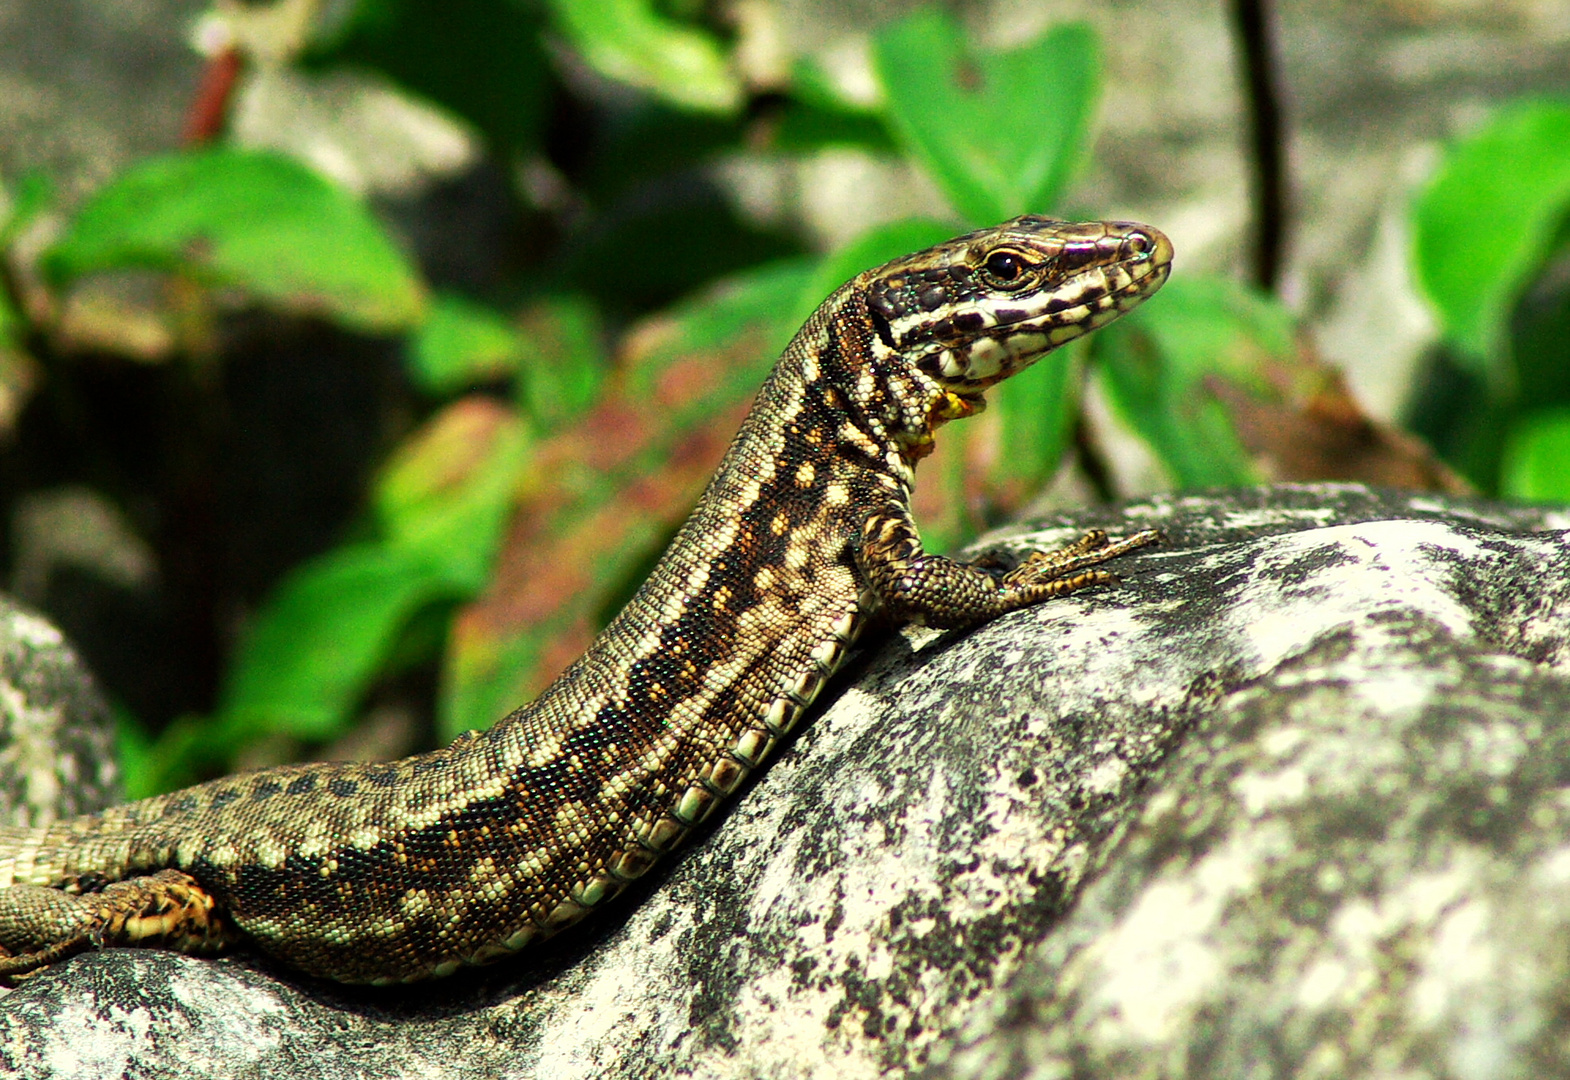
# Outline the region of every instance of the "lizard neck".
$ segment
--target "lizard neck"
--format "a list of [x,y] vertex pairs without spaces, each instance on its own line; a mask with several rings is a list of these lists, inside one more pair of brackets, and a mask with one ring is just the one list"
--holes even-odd
[[[643,726],[666,731],[720,715],[753,712],[756,699],[790,683],[808,663],[804,655],[782,665],[778,659],[792,642],[824,640],[830,624],[848,610],[859,611],[862,590],[852,548],[871,507],[908,503],[913,477],[908,446],[889,433],[911,409],[884,373],[874,369],[864,298],[852,282],[826,301],[797,333],[755,398],[753,407],[688,519],[638,592],[594,641],[585,655],[542,693],[534,704],[509,716],[503,725],[534,726],[534,715],[548,712],[557,726],[566,710],[615,728],[621,716],[640,718]],[[705,678],[704,667],[723,669],[726,679]],[[714,687],[723,681],[733,685],[726,693]]]

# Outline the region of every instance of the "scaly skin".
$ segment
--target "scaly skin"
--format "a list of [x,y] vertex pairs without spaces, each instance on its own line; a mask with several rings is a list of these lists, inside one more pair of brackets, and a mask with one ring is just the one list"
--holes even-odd
[[1172,247],[1157,230],[1123,223],[1076,224],[1028,217],[967,235],[861,274],[827,298],[787,347],[694,512],[636,595],[578,661],[532,703],[441,750],[386,764],[305,764],[232,777],[35,830],[0,829],[0,978],[15,977],[91,946],[139,943],[207,953],[244,939],[305,972],[347,982],[409,982],[499,958],[574,922],[638,877],[734,791],[788,733],[873,613],[939,627],[960,627],[1112,578],[1092,566],[1156,538],[1144,532],[1114,545],[1097,533],[1060,552],[1038,554],[1009,574],[924,553],[909,508],[913,471],[940,424],[979,411],[984,389],[1140,303],[1167,279]]

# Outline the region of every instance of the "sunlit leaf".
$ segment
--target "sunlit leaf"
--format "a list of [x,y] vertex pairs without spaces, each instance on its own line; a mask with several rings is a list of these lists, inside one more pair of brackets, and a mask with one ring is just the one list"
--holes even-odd
[[451,591],[445,576],[428,562],[424,552],[378,544],[345,546],[302,565],[290,574],[257,615],[234,664],[220,706],[220,724],[237,741],[275,733],[319,741],[339,734],[375,675],[401,627],[422,604]]
[[520,314],[520,332],[528,344],[528,354],[518,389],[527,415],[543,430],[550,430],[583,412],[593,403],[607,369],[600,318],[592,302],[580,295],[565,295],[543,299]]
[[415,324],[423,314],[426,294],[416,271],[367,209],[350,195],[293,160],[272,153],[220,148],[155,158],[136,165],[93,196],[44,258],[43,267],[56,284],[65,284],[84,274],[123,267],[146,267],[183,272],[210,284],[241,288],[260,299],[294,310],[318,312],[361,330],[392,331]]
[[1069,23],[1056,26],[1034,42],[1009,50],[985,52],[970,47],[961,29],[949,15],[929,8],[888,27],[875,37],[874,60],[887,97],[887,116],[910,153],[923,163],[958,213],[974,226],[989,225],[1025,212],[1049,210],[1082,157],[1098,83],[1098,49],[1095,35],[1087,24]]
[[524,348],[517,331],[507,319],[493,309],[455,294],[441,293],[433,299],[427,318],[411,340],[410,355],[414,377],[425,389],[438,393],[460,389],[479,381],[510,375],[517,370]]
[[608,77],[651,91],[675,106],[728,114],[739,109],[743,89],[719,42],[704,30],[661,16],[653,0],[550,0],[550,6],[563,32],[591,66]]
[[793,65],[790,92],[772,133],[770,148],[782,153],[806,153],[831,145],[854,145],[875,153],[888,154],[895,152],[896,148],[879,106],[850,100],[834,84],[822,67],[809,57],[802,57]]
[[1516,420],[1506,444],[1501,479],[1501,494],[1511,498],[1562,503],[1570,502],[1570,409],[1561,408],[1530,413]]
[[1570,208],[1570,104],[1540,100],[1508,107],[1481,130],[1452,147],[1434,178],[1418,197],[1413,208],[1416,268],[1423,288],[1433,302],[1448,337],[1479,372],[1487,372],[1495,392],[1512,390],[1513,377],[1508,367],[1507,325],[1512,307],[1552,247]]
[[1270,398],[1278,393],[1266,376],[1266,365],[1276,362],[1289,372],[1293,348],[1292,316],[1276,303],[1225,279],[1189,276],[1174,279],[1135,312],[1098,332],[1091,342],[1113,400],[1133,428],[1147,440],[1181,487],[1198,487],[1258,483],[1263,477],[1237,435],[1225,394],[1231,388]]
[[0,250],[8,247],[37,217],[40,212],[47,208],[53,197],[53,186],[47,175],[39,172],[32,172],[24,175],[12,188],[0,187]]
[[527,460],[528,440],[524,425],[512,411],[492,399],[477,395],[452,403],[400,447],[377,482],[374,492],[375,508],[389,547],[417,554],[423,565],[461,595],[479,589],[486,581]]

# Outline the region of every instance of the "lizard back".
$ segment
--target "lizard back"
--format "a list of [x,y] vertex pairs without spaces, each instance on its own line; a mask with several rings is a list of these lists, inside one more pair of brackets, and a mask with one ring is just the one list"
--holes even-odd
[[[1144,226],[1021,218],[863,273],[824,302],[786,348],[694,511],[642,586],[581,657],[536,699],[490,728],[430,753],[383,764],[304,764],[230,777],[35,830],[0,829],[0,884],[82,892],[160,871],[179,870],[213,900],[215,946],[241,934],[298,969],[347,982],[408,982],[496,959],[571,924],[644,873],[741,784],[789,732],[874,612],[959,626],[1032,601],[997,575],[923,554],[908,516],[913,469],[942,422],[978,411],[985,388],[1142,300],[1165,280],[1172,252],[1164,237]],[[8,889],[0,888],[0,944],[13,951],[45,916],[7,914]],[[925,591],[929,568],[965,571]],[[1097,547],[1069,570],[1109,557]]]

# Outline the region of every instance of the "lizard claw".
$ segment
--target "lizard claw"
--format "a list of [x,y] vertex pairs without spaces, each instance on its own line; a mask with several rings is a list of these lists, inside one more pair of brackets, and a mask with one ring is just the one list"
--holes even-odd
[[1073,577],[1077,587],[1098,584],[1115,584],[1118,579],[1107,571],[1087,569],[1133,550],[1164,540],[1159,530],[1145,530],[1113,542],[1105,531],[1094,528],[1072,543],[1054,550],[1033,552],[1002,579],[1006,585],[1022,586]]

